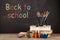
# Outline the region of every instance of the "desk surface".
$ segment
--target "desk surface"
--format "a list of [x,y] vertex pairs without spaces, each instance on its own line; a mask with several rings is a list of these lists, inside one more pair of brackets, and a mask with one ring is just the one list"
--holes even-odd
[[43,39],[45,38],[19,38],[17,37],[17,33],[15,34],[0,34],[0,40],[60,40],[60,34],[51,34],[53,35],[49,38]]

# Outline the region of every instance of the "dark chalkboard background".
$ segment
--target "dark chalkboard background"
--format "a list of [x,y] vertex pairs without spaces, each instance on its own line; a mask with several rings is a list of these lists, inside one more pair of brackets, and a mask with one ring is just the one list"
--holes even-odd
[[[25,31],[29,30],[29,26],[32,25],[36,25],[37,23],[36,12],[39,11],[41,12],[43,10],[48,10],[50,13],[47,19],[47,24],[52,26],[52,28],[55,34],[56,33],[60,33],[59,29],[60,31],[59,20],[59,12],[58,8],[59,10],[58,0],[0,0],[0,33],[15,33],[23,31]],[[6,18],[7,13],[10,12],[15,12],[13,11],[6,11],[5,8],[5,4],[8,3],[9,3],[13,5],[20,3],[21,3],[22,6],[24,3],[28,3],[26,4],[31,5],[31,10],[29,12],[29,17],[25,19],[21,18],[20,20],[20,18],[10,19]],[[18,12],[19,12],[19,10],[15,11]],[[24,11],[23,9],[22,13]]]

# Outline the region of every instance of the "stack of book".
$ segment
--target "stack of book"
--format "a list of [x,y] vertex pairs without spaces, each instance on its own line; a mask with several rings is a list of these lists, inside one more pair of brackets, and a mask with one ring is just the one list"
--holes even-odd
[[30,31],[34,36],[34,32],[36,34],[38,34],[39,38],[47,38],[51,36],[52,34],[52,32],[51,25],[46,25],[48,26],[45,25],[36,27],[35,25],[31,25],[30,27]]

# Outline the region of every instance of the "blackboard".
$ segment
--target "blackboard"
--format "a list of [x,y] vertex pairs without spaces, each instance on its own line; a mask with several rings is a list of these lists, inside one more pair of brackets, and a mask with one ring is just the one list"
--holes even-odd
[[0,0],[0,32],[3,33],[11,33],[24,31],[28,31],[31,24],[32,25],[36,25],[37,24],[37,20],[36,15],[37,11],[41,11],[40,12],[43,10],[48,10],[50,13],[47,19],[47,25],[51,25],[53,30],[54,30],[55,33],[59,33],[60,31],[58,31],[60,27],[59,26],[59,17],[58,13],[59,15],[58,6],[58,1],[56,0]]

